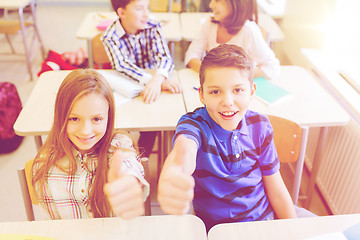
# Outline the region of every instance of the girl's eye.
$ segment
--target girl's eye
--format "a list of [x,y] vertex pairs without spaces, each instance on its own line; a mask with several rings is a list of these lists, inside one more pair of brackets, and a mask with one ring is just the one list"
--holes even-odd
[[233,90],[235,91],[233,92],[238,93],[243,92],[243,89],[237,88]]
[[79,120],[77,117],[71,117],[73,118],[69,118],[69,121],[71,121],[75,122]]
[[93,120],[93,121],[98,122],[99,122],[103,119],[100,117],[95,117]]

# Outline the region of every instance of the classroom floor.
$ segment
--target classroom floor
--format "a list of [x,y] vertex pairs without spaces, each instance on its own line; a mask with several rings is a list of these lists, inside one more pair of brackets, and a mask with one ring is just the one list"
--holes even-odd
[[[96,6],[92,7],[78,6],[47,6],[39,5],[37,9],[37,17],[39,29],[46,50],[50,49],[62,53],[68,51],[74,51],[81,47],[86,49],[86,42],[83,40],[76,39],[75,35],[78,27],[88,11],[109,11],[109,6]],[[19,148],[14,153],[0,155],[0,221],[21,221],[26,220],[24,207],[16,170],[22,168],[27,160],[34,157],[36,152],[34,137],[25,137]],[[8,54],[10,50],[3,35],[0,35],[0,80],[15,83],[24,106],[36,82],[36,73],[40,70],[42,59],[37,44],[34,45],[36,54],[33,59],[33,64],[34,80],[30,81],[25,62],[24,57],[19,55],[15,56]],[[319,215],[328,215],[326,208],[322,202],[320,195],[315,194],[309,210]],[[151,178],[151,185],[152,215],[163,214],[156,201],[156,178]],[[180,69],[184,67],[181,56],[181,49],[180,44],[176,44],[175,61],[176,68]],[[17,51],[23,52],[22,40],[20,35],[10,37]],[[150,168],[152,176],[156,176],[157,158],[156,154],[150,155]],[[283,175],[286,182],[290,182],[291,176],[284,167]],[[306,184],[307,177],[304,173],[304,183]],[[136,139],[137,134],[133,133]]]

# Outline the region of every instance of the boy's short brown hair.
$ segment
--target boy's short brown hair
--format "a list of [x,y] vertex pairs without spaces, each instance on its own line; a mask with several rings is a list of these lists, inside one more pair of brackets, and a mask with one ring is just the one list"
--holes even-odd
[[111,3],[114,11],[117,12],[118,8],[122,8],[125,9],[128,4],[132,1],[134,0],[111,0]]
[[249,80],[251,85],[253,84],[253,67],[252,62],[250,58],[242,48],[236,45],[228,44],[222,44],[217,47],[210,50],[206,55],[203,60],[201,64],[199,75],[200,75],[200,85],[202,89],[205,79],[205,73],[207,69],[212,68],[237,68],[242,71],[244,71],[248,73]]

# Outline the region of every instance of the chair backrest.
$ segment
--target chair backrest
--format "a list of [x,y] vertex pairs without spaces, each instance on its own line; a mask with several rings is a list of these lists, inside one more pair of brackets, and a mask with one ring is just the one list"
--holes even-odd
[[101,66],[102,65],[108,63],[110,63],[110,61],[101,40],[102,33],[98,33],[92,40],[92,45],[93,57],[94,63],[95,63]]
[[298,160],[300,149],[302,133],[302,128],[296,123],[286,119],[274,116],[268,116],[273,128],[274,138],[274,142],[276,147],[280,162],[294,162]]
[[308,135],[308,128],[299,126],[298,124],[292,121],[279,117],[268,115],[270,121],[273,128],[273,135],[275,146],[277,150],[278,155],[280,162],[284,162],[291,163],[296,162],[296,169],[295,169],[293,185],[291,192],[291,196],[295,205],[297,203],[299,196],[300,187],[302,174],[305,155],[307,139]]
[[34,221],[35,219],[33,207],[32,204],[36,205],[39,203],[38,202],[35,191],[32,184],[32,169],[33,159],[26,161],[25,168],[17,170],[19,179],[25,208],[28,221]]

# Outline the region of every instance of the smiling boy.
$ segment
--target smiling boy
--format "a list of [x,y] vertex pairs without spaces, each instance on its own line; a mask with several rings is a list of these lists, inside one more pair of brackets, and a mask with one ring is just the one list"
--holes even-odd
[[[180,86],[176,83],[168,80],[170,72],[175,68],[166,42],[163,36],[160,24],[156,21],[149,18],[149,0],[111,0],[112,6],[119,18],[104,31],[102,38],[104,46],[113,68],[139,83],[146,86],[142,93],[145,102],[150,103],[156,101],[159,97],[162,90],[167,90],[173,93],[180,93]],[[155,69],[155,75],[149,74],[145,69]]]
[[183,116],[179,121],[174,138],[174,147],[167,158],[159,179],[158,198],[161,208],[168,214],[185,214],[188,210],[192,199],[195,214],[203,220],[208,230],[216,224],[222,223],[273,219],[275,214],[278,218],[290,218],[297,217],[292,201],[279,172],[280,164],[274,144],[272,127],[267,117],[248,109],[256,89],[253,79],[253,69],[250,59],[241,47],[223,44],[209,51],[201,64],[199,96],[201,101],[205,106]]
[[[145,87],[141,94],[145,103],[151,103],[156,101],[160,96],[161,91],[168,91],[172,93],[180,93],[180,88],[179,84],[168,79],[170,72],[175,68],[166,42],[163,36],[159,22],[149,19],[149,0],[111,0],[112,6],[119,18],[105,30],[102,37],[102,41],[113,68],[127,76]],[[144,150],[143,157],[149,157],[152,151],[157,132],[140,132],[140,137],[138,143],[139,147]],[[149,69],[155,70],[155,74],[151,74],[146,71]]]

